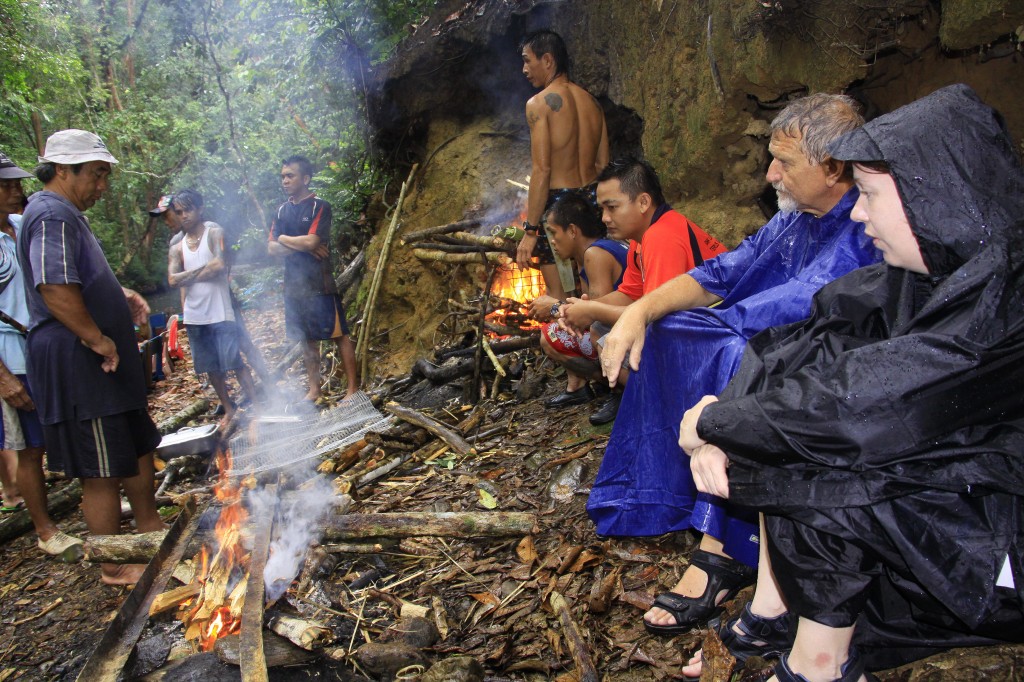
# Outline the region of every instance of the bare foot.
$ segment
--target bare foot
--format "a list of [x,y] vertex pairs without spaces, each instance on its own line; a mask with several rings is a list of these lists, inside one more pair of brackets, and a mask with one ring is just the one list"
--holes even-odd
[[344,398],[348,398],[359,392],[359,387],[357,386],[355,387],[349,387],[346,392]]
[[322,393],[319,391],[315,391],[311,389],[304,397],[303,399],[310,402],[314,402],[314,403],[322,397]]
[[146,569],[146,565],[142,564],[126,564],[122,565],[114,564],[101,564],[101,580],[104,584],[114,586],[127,586],[136,584]]
[[698,650],[689,660],[687,665],[683,667],[682,672],[683,675],[689,678],[696,678],[701,676],[702,668],[702,651]]

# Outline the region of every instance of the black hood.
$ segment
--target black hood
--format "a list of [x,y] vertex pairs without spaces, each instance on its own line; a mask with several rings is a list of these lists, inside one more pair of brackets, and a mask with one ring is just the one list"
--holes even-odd
[[1024,214],[1024,173],[1001,114],[982,103],[970,87],[956,83],[872,121],[832,143],[828,150],[834,159],[850,161],[885,161],[890,167],[929,272],[935,276],[948,275],[989,246],[1021,239],[1016,223]]

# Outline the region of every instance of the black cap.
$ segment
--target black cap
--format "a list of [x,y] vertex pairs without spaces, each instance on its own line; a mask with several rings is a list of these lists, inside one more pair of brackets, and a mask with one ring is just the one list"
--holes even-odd
[[34,177],[31,173],[25,171],[12,162],[7,155],[0,151],[0,179],[21,179]]

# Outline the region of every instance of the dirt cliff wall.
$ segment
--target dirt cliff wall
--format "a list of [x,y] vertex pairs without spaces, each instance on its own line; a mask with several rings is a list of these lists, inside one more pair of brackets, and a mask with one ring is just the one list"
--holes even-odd
[[[886,112],[951,82],[966,82],[1004,114],[1016,139],[1024,139],[1024,102],[1018,93],[1024,76],[1024,4],[1018,0],[891,0],[881,3],[852,0],[547,0],[451,0],[415,31],[377,75],[371,109],[379,145],[399,167],[422,163],[402,217],[403,232],[462,218],[467,209],[514,204],[516,192],[505,179],[523,180],[529,172],[528,137],[522,107],[532,92],[522,75],[517,43],[527,31],[548,26],[564,35],[574,60],[573,79],[595,94],[606,110],[613,153],[642,152],[658,169],[670,202],[730,246],[762,225],[775,199],[766,181],[768,122],[791,97],[814,91],[848,92],[862,102],[869,117]],[[485,276],[479,266],[421,265],[407,249],[395,248],[377,312],[377,373],[403,371],[430,348],[447,299],[479,286]],[[380,245],[374,243],[368,258],[372,270]]]

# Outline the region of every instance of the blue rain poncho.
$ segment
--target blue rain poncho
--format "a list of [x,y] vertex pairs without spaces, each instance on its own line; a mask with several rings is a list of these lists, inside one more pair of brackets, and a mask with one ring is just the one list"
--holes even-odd
[[716,308],[701,308],[668,315],[649,327],[638,372],[631,373],[606,452],[586,507],[600,535],[645,536],[693,528],[725,541],[727,554],[750,565],[756,565],[758,528],[755,515],[735,511],[718,498],[696,493],[689,469],[689,459],[678,446],[679,424],[684,412],[706,394],[719,394],[737,370],[748,338],[767,327],[801,320],[810,313],[812,296],[825,284],[857,268],[878,262],[881,256],[864,235],[862,225],[848,217],[859,193],[853,188],[829,212],[819,218],[806,213],[780,213],[736,249],[709,260],[689,273],[702,287],[724,299]]

